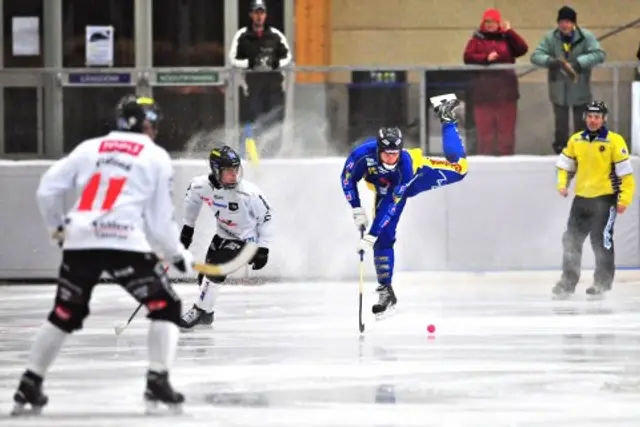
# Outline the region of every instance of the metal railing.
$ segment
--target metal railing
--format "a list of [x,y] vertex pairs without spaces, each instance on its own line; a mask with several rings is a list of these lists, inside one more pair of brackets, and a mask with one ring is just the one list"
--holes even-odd
[[[481,76],[507,70],[528,75],[519,79],[519,99],[506,99],[517,111],[517,122],[514,142],[516,154],[551,154],[554,123],[545,70],[528,71],[536,68],[528,65],[493,65],[489,67],[465,65],[430,66],[367,66],[293,67],[282,71],[285,96],[282,108],[250,121],[252,104],[243,91],[245,72],[228,68],[202,67],[79,69],[4,69],[0,71],[0,104],[4,105],[4,114],[0,116],[0,154],[4,157],[57,157],[70,150],[83,139],[104,133],[113,125],[113,107],[123,94],[133,92],[154,96],[165,113],[158,142],[177,156],[186,156],[206,150],[214,143],[222,141],[241,148],[250,131],[264,157],[300,157],[342,155],[364,138],[375,133],[377,126],[396,125],[405,130],[409,146],[420,146],[426,153],[439,154],[441,146],[436,118],[429,111],[428,97],[454,91],[463,102],[461,128],[471,154],[477,152],[478,122],[504,87],[494,81],[488,91]],[[610,107],[609,125],[628,139],[631,135],[631,83],[637,75],[638,62],[604,64],[592,69],[592,98],[604,100]],[[506,137],[495,134],[496,144]]]

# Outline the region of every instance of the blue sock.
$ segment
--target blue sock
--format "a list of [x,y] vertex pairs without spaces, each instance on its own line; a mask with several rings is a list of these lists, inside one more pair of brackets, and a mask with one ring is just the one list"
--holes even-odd
[[392,282],[393,271],[394,267],[394,248],[385,248],[383,249],[374,249],[374,263],[376,270],[379,285],[390,286]]
[[457,124],[453,123],[443,123],[442,126],[443,150],[448,161],[454,163],[458,162],[460,158],[466,157],[465,149],[458,131]]

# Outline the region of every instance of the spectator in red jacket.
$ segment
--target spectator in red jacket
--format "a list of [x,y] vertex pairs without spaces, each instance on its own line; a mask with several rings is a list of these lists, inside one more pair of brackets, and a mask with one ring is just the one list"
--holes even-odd
[[[491,154],[509,155],[514,153],[515,143],[515,130],[517,115],[517,101],[519,97],[518,82],[515,70],[489,70],[474,72],[473,82],[474,114],[477,132],[478,154],[493,155]],[[489,65],[494,64],[515,64],[515,58],[523,56],[527,53],[528,47],[523,38],[514,31],[508,21],[503,21],[500,12],[496,9],[488,9],[484,12],[479,30],[475,32],[467,44],[464,53],[464,60],[465,64]],[[497,142],[497,150],[494,150],[494,142]]]

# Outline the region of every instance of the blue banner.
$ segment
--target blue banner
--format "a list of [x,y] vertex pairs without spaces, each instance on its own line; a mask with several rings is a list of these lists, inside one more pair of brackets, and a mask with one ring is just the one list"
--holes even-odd
[[74,84],[85,85],[130,85],[132,81],[131,74],[129,73],[69,73],[68,79],[68,83],[72,85]]

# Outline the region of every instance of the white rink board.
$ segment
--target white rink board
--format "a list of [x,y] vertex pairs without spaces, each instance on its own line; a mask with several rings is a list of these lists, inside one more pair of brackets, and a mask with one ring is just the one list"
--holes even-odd
[[[555,190],[555,156],[515,156],[507,158],[471,157],[469,174],[462,182],[412,198],[408,203],[399,226],[396,247],[397,271],[460,270],[464,271],[558,269],[561,261],[561,237],[572,200],[559,197]],[[356,277],[358,270],[355,250],[359,235],[352,223],[350,209],[342,193],[339,177],[344,158],[265,160],[257,168],[245,163],[245,178],[256,182],[266,194],[274,210],[275,241],[270,250],[270,263],[258,273],[264,277],[297,280],[311,279],[336,280]],[[2,212],[0,219],[0,278],[38,279],[55,277],[60,255],[59,250],[49,244],[35,201],[35,191],[41,175],[51,161],[1,161],[0,166]],[[616,223],[616,257],[619,266],[640,267],[639,205],[635,200],[633,205]],[[201,160],[174,160],[176,178],[175,205],[180,219],[182,198],[190,179],[197,174],[208,173],[207,161]],[[192,250],[198,259],[203,257],[215,226],[212,215],[204,208],[199,218]],[[584,252],[584,267],[593,267],[593,254],[587,240]],[[372,196],[368,190],[362,190],[364,206],[371,206]],[[372,263],[367,261],[367,275],[373,275]],[[637,179],[640,160],[633,158]],[[242,271],[235,276],[245,276]]]

